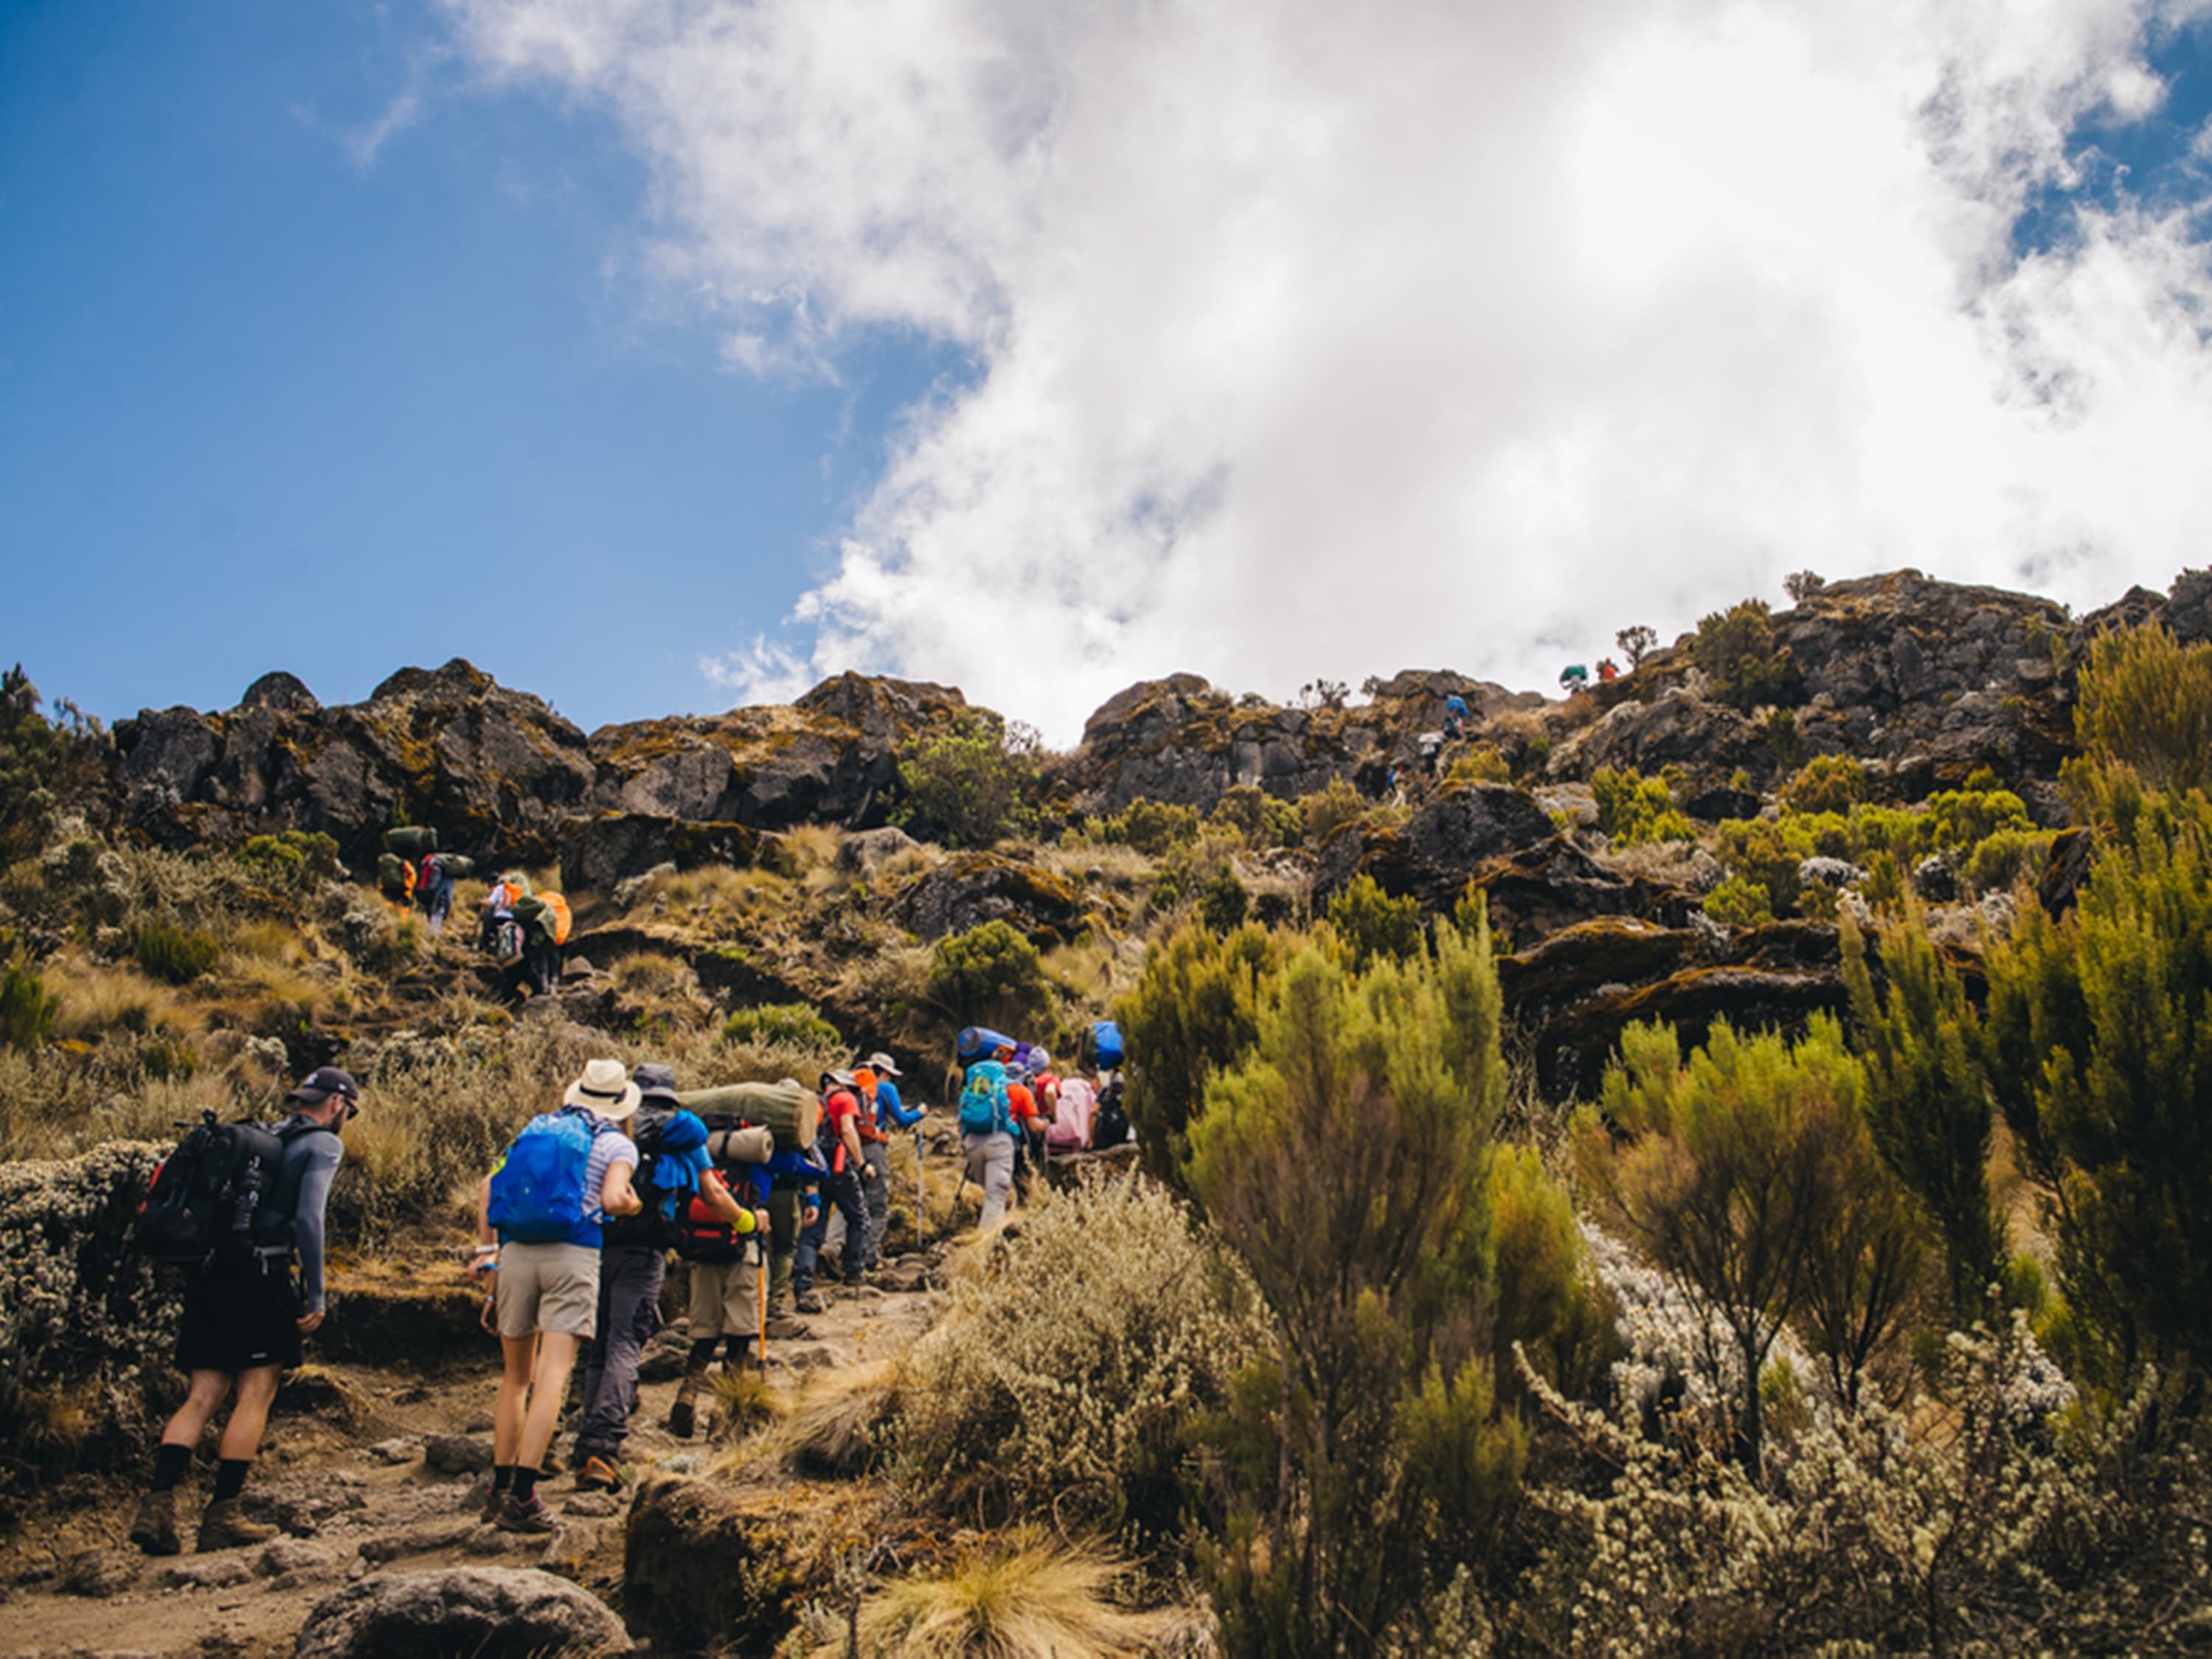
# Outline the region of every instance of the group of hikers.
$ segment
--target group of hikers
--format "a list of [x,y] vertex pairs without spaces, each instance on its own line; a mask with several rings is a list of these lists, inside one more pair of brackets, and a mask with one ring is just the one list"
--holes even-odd
[[[842,1281],[856,1286],[879,1259],[890,1206],[892,1135],[921,1127],[929,1108],[904,1103],[893,1057],[878,1051],[804,1089],[793,1080],[696,1093],[688,1107],[667,1065],[592,1059],[550,1110],[533,1115],[479,1184],[471,1274],[490,1283],[483,1319],[502,1348],[491,1478],[481,1519],[507,1532],[548,1533],[555,1524],[539,1491],[566,1405],[574,1408],[570,1468],[580,1490],[617,1486],[643,1351],[655,1325],[672,1250],[690,1272],[685,1368],[665,1425],[678,1438],[691,1438],[714,1366],[759,1367],[766,1336],[800,1334],[794,1316],[824,1311],[815,1278],[838,1220]],[[204,1429],[228,1398],[214,1488],[197,1528],[201,1552],[266,1542],[276,1529],[244,1514],[240,1501],[282,1376],[325,1318],[325,1212],[347,1127],[364,1109],[360,1084],[344,1069],[323,1066],[286,1095],[291,1115],[276,1126],[219,1123],[210,1113],[155,1170],[133,1233],[142,1252],[185,1270],[177,1363],[188,1376],[186,1400],[164,1426],[129,1537],[149,1555],[181,1550],[176,1493]],[[1000,1223],[1018,1171],[1052,1154],[1120,1146],[1131,1137],[1121,1100],[1120,1034],[1103,1022],[1086,1038],[1099,1080],[1057,1070],[1044,1050],[979,1027],[962,1031],[959,1119],[965,1179],[981,1189],[981,1225]],[[750,1117],[708,1107],[745,1089],[789,1109]]]
[[[511,997],[526,990],[537,995],[550,995],[557,986],[574,918],[565,898],[556,891],[533,891],[526,876],[515,870],[495,876],[479,908],[476,946],[501,966],[501,989]],[[453,903],[457,882],[475,873],[473,860],[440,849],[436,828],[409,825],[386,830],[377,866],[379,890],[404,917],[419,908],[432,935],[441,934]]]

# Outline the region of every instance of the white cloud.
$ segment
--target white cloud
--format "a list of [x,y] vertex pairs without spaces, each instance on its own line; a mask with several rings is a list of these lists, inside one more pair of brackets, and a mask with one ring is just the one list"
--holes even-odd
[[723,658],[716,682],[758,695],[860,661],[951,682],[1066,739],[1100,700],[1137,677],[1183,668],[1283,696],[1305,679],[1445,664],[1520,684],[1548,684],[1561,660],[1596,656],[1627,622],[1674,628],[1807,565],[1832,576],[1905,565],[2095,603],[2202,560],[2212,501],[2208,250],[2187,217],[2085,209],[2060,251],[2015,259],[2010,235],[2031,191],[2072,183],[2065,145],[2081,120],[2144,116],[2164,94],[2142,58],[2147,26],[2202,17],[2207,0],[1561,0],[1550,6],[1164,0],[449,0],[465,49],[486,73],[606,100],[654,167],[659,267],[728,322],[725,361],[761,373],[829,368],[877,327],[913,330],[975,353],[974,383],[921,409],[796,623],[805,658]]

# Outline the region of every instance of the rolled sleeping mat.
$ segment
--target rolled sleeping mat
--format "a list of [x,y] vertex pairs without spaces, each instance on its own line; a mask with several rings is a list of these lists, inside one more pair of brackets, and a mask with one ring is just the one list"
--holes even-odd
[[798,1152],[815,1144],[820,1122],[821,1103],[815,1093],[794,1084],[767,1084],[749,1082],[678,1092],[678,1098],[684,1109],[705,1117],[714,1115],[733,1116],[769,1129],[777,1149]]
[[385,831],[383,841],[386,850],[411,861],[438,850],[438,831],[434,828],[420,826],[400,826]]
[[766,1164],[776,1149],[773,1132],[764,1125],[748,1127],[710,1131],[707,1145],[709,1153],[717,1165]]
[[977,1060],[989,1058],[1000,1048],[1012,1049],[1022,1046],[1017,1040],[989,1028],[969,1027],[961,1029],[957,1039],[957,1057],[963,1066]]

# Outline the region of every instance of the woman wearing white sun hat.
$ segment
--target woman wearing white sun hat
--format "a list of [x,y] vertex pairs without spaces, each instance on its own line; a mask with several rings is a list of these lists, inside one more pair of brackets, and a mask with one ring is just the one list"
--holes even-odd
[[635,1215],[642,1206],[630,1182],[640,1154],[620,1128],[636,1112],[641,1092],[619,1059],[592,1059],[564,1093],[561,1110],[534,1117],[480,1187],[476,1270],[499,1273],[495,1307],[505,1365],[495,1416],[495,1477],[483,1517],[507,1531],[550,1533],[554,1522],[535,1489],[578,1350],[596,1329],[602,1224],[608,1216]]

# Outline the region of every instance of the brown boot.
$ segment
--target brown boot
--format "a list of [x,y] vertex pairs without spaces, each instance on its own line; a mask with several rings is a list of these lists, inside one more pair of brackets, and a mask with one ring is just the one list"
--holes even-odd
[[240,1510],[240,1499],[234,1498],[211,1502],[202,1516],[196,1547],[200,1553],[266,1543],[278,1535],[276,1528],[246,1519]]
[[690,1439],[696,1428],[696,1401],[709,1376],[709,1362],[694,1361],[688,1364],[668,1419],[669,1431],[678,1439]]
[[175,1555],[181,1552],[181,1541],[176,1522],[176,1493],[173,1488],[159,1492],[149,1492],[143,1498],[129,1534],[130,1541],[149,1556]]

